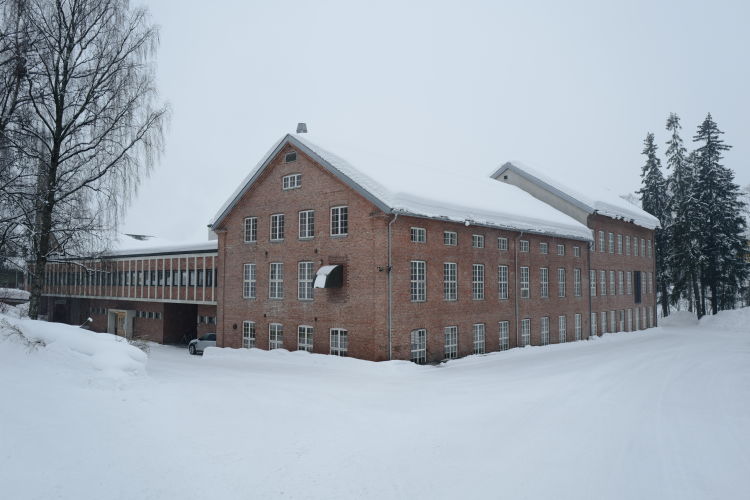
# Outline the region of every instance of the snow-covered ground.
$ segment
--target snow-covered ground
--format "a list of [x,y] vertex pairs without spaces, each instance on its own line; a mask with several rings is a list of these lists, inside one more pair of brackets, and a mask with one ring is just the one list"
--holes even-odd
[[[405,362],[375,363],[300,353],[210,349],[204,357],[190,357],[183,349],[152,345],[145,372],[139,369],[140,355],[111,336],[4,317],[0,345],[0,498],[14,499],[473,498],[598,499],[747,499],[750,491],[750,309],[722,314],[698,325],[686,312],[669,318],[667,326],[643,332],[607,335],[599,340],[514,350],[454,361],[438,366],[418,366]],[[8,322],[45,344],[26,345],[17,334],[8,335]],[[113,361],[109,369],[94,361],[104,353]]]

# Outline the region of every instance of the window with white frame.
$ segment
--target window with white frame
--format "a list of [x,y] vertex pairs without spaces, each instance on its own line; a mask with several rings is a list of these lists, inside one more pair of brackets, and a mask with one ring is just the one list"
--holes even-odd
[[457,263],[444,263],[444,300],[451,301],[457,300]]
[[639,246],[638,241],[638,237],[633,237],[633,254],[636,258],[638,255],[638,250]]
[[634,312],[635,324],[635,330],[639,330],[640,328],[639,320],[640,318],[640,313],[639,308],[636,308]]
[[[642,296],[646,294],[646,277],[644,276],[645,272],[642,272],[641,287],[641,292]],[[645,326],[645,322],[644,320],[644,324]]]
[[549,317],[541,317],[540,327],[541,325],[541,345],[549,345]]
[[509,321],[501,321],[498,323],[499,329],[499,350],[509,350]]
[[299,188],[301,187],[301,174],[297,173],[288,175],[282,177],[282,189],[287,190]]
[[573,253],[574,257],[580,257],[581,253],[580,252],[580,246],[574,246],[573,249]]
[[557,244],[557,255],[560,256],[564,256],[565,254],[565,245],[563,244]]
[[314,267],[314,262],[308,261],[298,262],[298,300],[313,300],[313,295]]
[[632,272],[628,271],[629,272],[626,272],[627,285],[626,290],[627,290],[627,294],[630,295],[632,294]]
[[540,242],[539,247],[540,254],[548,254],[548,243],[544,242]]
[[270,323],[269,326],[269,350],[283,348],[283,325],[276,323]]
[[271,241],[280,241],[284,239],[284,214],[273,214],[271,217],[271,228],[270,237]]
[[472,300],[484,300],[484,264],[472,264]]
[[625,331],[625,310],[619,310],[618,313],[618,331]]
[[558,297],[566,297],[566,272],[565,268],[558,268]]
[[443,235],[444,237],[444,245],[452,246],[456,246],[457,244],[457,233],[452,231],[444,231]]
[[330,331],[330,354],[344,357],[348,355],[348,331],[340,328],[332,328]]
[[610,254],[614,254],[615,248],[614,237],[614,233],[609,231],[608,236],[608,249]]
[[591,313],[590,322],[590,335],[592,336],[596,336],[597,334],[597,314],[594,312]]
[[332,236],[344,236],[348,234],[348,206],[331,207],[331,227],[330,231]]
[[256,347],[256,334],[255,323],[251,321],[243,321],[242,330],[242,346],[247,349]]
[[602,296],[606,296],[606,271],[604,270],[600,270],[600,295]]
[[248,243],[257,242],[257,233],[258,217],[246,217],[244,220],[244,242]]
[[524,253],[529,252],[529,241],[527,240],[520,240],[519,243],[519,251]]
[[649,328],[653,327],[653,311],[649,306],[648,311],[648,326]]
[[645,239],[641,238],[640,243],[641,241],[641,257],[646,257],[646,249],[645,245],[646,241]]
[[313,326],[301,325],[298,328],[298,350],[301,350],[309,352],[313,352]]
[[594,270],[590,270],[590,294],[592,297],[597,295],[596,290],[596,271]]
[[501,251],[507,251],[508,249],[508,238],[506,237],[498,237],[498,249]]
[[615,271],[610,269],[609,274],[609,282],[610,290],[609,288],[610,295],[614,295],[616,294],[615,275]]
[[599,248],[599,252],[605,252],[605,232],[601,229],[599,232],[598,230]]
[[630,244],[631,246],[631,244],[629,235],[626,235],[625,238],[625,254],[626,256],[630,256],[631,252]]
[[457,326],[448,326],[444,328],[444,359],[453,359],[457,358],[458,350],[458,330]]
[[567,336],[567,319],[565,315],[560,315],[558,318],[558,339],[559,343],[565,343]]
[[499,299],[508,299],[508,265],[498,265],[498,283]]
[[484,237],[483,235],[473,234],[472,237],[472,247],[475,248],[484,248]]
[[574,268],[574,296],[579,297],[582,295],[582,287],[581,268]]
[[426,341],[427,333],[426,329],[417,329],[411,331],[410,335],[411,345],[411,361],[418,364],[425,364],[427,359],[426,352]]
[[315,221],[314,210],[305,210],[299,212],[299,239],[310,239],[314,237],[314,225]]
[[531,341],[531,322],[530,318],[526,318],[521,320],[521,346],[524,347],[530,345]]
[[575,339],[576,341],[581,340],[582,334],[582,318],[580,313],[576,313],[574,317],[574,333]]
[[549,298],[549,275],[548,268],[540,268],[539,272],[540,282],[540,298]]
[[641,323],[644,329],[647,328],[646,317],[646,312],[648,308],[645,307],[641,309],[642,313],[642,323]]
[[422,243],[426,243],[426,229],[418,227],[410,227],[410,238],[411,242]]
[[472,329],[473,333],[473,354],[485,354],[485,324],[481,323],[479,324],[474,324]]
[[246,263],[243,267],[243,298],[256,298],[256,264],[252,263]]
[[650,259],[652,256],[652,246],[651,241],[649,238],[647,241],[647,254]]
[[653,293],[653,273],[649,272],[647,273],[648,283],[648,292],[649,294]]
[[614,333],[615,331],[616,333],[616,313],[613,309],[609,314],[610,320],[610,332]]
[[269,264],[269,299],[283,299],[283,263],[273,262]]
[[529,298],[530,294],[529,269],[529,267],[522,266],[519,270],[520,294],[521,298]]
[[623,239],[622,234],[617,233],[617,254],[622,255],[623,253]]
[[412,302],[424,302],[426,299],[426,261],[414,261],[410,261],[410,296]]
[[624,275],[623,271],[618,271],[618,294],[623,296],[624,292]]
[[607,331],[607,312],[605,311],[601,311],[600,314],[600,323],[601,333],[606,333]]

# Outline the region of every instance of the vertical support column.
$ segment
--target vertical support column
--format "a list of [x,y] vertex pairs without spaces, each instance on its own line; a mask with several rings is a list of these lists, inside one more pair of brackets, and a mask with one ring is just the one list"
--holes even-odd
[[194,278],[193,289],[193,300],[197,302],[197,279],[198,275],[197,262],[197,256],[193,258],[193,273]]
[[174,272],[173,259],[174,258],[170,257],[170,286],[169,291],[170,291],[169,295],[170,301],[172,298],[172,292],[174,285],[175,282],[174,277]]
[[217,276],[215,273],[215,256],[211,256],[211,273],[212,277],[211,298],[211,302],[215,301],[215,292],[217,284],[216,283]]

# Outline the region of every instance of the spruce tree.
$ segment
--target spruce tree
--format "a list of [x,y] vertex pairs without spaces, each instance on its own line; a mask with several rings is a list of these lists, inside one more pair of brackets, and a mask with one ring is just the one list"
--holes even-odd
[[655,257],[656,269],[655,276],[657,289],[659,293],[663,316],[667,316],[669,312],[669,299],[668,292],[670,279],[666,258],[670,251],[669,246],[668,229],[671,224],[671,219],[667,201],[667,185],[661,170],[661,163],[656,154],[657,147],[654,141],[654,133],[648,133],[644,143],[644,148],[642,154],[646,156],[646,162],[642,168],[641,176],[643,185],[639,191],[642,207],[646,211],[659,219],[660,227],[655,230],[655,238],[656,252]]

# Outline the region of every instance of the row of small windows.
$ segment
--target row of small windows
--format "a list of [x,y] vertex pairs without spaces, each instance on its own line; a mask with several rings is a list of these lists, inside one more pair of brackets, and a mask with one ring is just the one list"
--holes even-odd
[[[415,329],[410,332],[411,361],[420,364],[427,363],[427,329]],[[446,326],[443,330],[444,347],[443,352],[443,359],[454,359],[458,357],[459,333],[458,326]],[[486,350],[486,325],[482,323],[472,324],[472,354],[484,354]],[[509,334],[510,330],[510,321],[499,321],[497,329],[500,350],[507,350],[510,346]],[[520,321],[520,346],[531,345],[531,318],[525,318]],[[566,315],[562,315],[557,318],[558,342],[563,343],[568,340],[568,324]],[[541,317],[540,324],[541,345],[550,344],[550,317]],[[574,340],[582,340],[582,315],[578,313],[574,315],[573,336]]]
[[[341,328],[331,328],[329,331],[329,351],[331,355],[347,356],[348,352],[348,330]],[[314,327],[306,325],[299,325],[297,328],[297,349],[309,352],[313,352],[314,342]],[[284,342],[284,329],[282,324],[278,323],[270,323],[268,329],[269,350],[283,348]],[[242,326],[242,347],[247,349],[257,347],[256,322],[245,320]]]
[[90,307],[89,311],[90,315],[103,315],[107,313],[107,309],[102,307]]
[[156,320],[162,319],[162,313],[157,311],[141,311],[137,310],[135,313],[135,317],[137,318],[146,319],[158,319]]
[[212,287],[218,286],[214,278],[217,274],[215,269],[194,269],[192,270],[159,270],[127,271],[106,271],[100,270],[76,272],[50,272],[48,284],[54,286],[67,286],[76,285],[87,286],[203,286]]
[[214,325],[216,324],[216,318],[215,316],[203,315],[198,315],[197,318],[197,324]]
[[[410,227],[410,238],[411,242],[420,243],[426,243],[427,239],[427,232],[425,228],[417,227]],[[458,243],[458,236],[457,232],[451,231],[443,231],[443,244],[449,246],[456,246]],[[478,234],[472,234],[472,248],[485,248],[485,236]],[[497,246],[500,251],[508,251],[508,237],[498,237],[498,242]],[[519,240],[519,251],[524,252],[529,252],[530,246],[528,240]],[[539,249],[541,254],[549,254],[549,244],[545,242],[540,242]],[[564,256],[566,253],[566,246],[563,244],[556,244],[556,251],[557,255]],[[580,257],[580,246],[573,246],[573,252],[575,257]]]
[[612,232],[605,233],[605,230],[598,230],[598,251],[601,253],[606,253],[630,256],[632,251],[631,255],[652,258],[652,243],[650,239],[640,238],[633,236],[631,245],[631,235],[616,234]]
[[[410,296],[412,302],[426,302],[426,287],[427,261],[415,260],[410,262]],[[446,262],[443,266],[443,300],[452,301],[458,300],[458,267],[456,263]],[[483,300],[485,296],[485,264],[472,264],[471,279],[471,295],[473,300]],[[497,272],[498,294],[499,299],[509,299],[509,269],[507,265],[499,265]],[[530,276],[529,267],[523,266],[519,268],[519,285],[521,298],[530,298]],[[557,297],[564,298],[567,294],[567,268],[558,268],[556,273],[557,279]],[[540,297],[548,298],[550,293],[548,268],[539,268]],[[582,276],[580,268],[574,268],[573,273],[573,292],[576,297],[582,296]]]
[[[338,206],[330,208],[330,236],[346,236],[348,233],[348,206]],[[315,235],[315,210],[305,210],[298,213],[298,239],[312,239]],[[285,214],[272,214],[270,218],[270,230],[269,237],[270,241],[283,241],[285,237]],[[244,220],[244,243],[254,243],[258,241],[258,217],[246,217]]]
[[[297,296],[299,300],[313,300],[313,285],[315,276],[314,269],[314,263],[311,261],[298,262],[297,269]],[[268,297],[271,299],[283,299],[284,295],[284,263],[277,262],[269,263],[269,284]],[[243,298],[253,299],[257,298],[257,267],[255,263],[246,263],[243,267]]]
[[[637,291],[640,286],[640,294],[652,294],[654,289],[653,284],[653,273],[649,272],[632,271],[598,270],[590,270],[590,294],[592,297],[597,296],[597,272],[599,287],[598,292],[600,296],[606,296],[609,289],[609,295],[632,295],[634,290],[634,284]],[[635,281],[633,278],[635,273]]]
[[654,316],[652,308],[643,308],[616,310],[596,312],[591,313],[590,323],[591,335],[595,335],[607,333],[614,333],[624,331],[628,331],[639,330],[643,328],[651,328],[654,323]]

